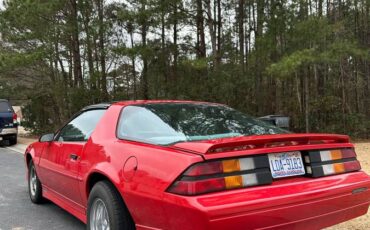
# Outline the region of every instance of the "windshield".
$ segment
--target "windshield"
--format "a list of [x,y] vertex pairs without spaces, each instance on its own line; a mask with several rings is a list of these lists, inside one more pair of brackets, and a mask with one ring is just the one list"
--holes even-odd
[[289,133],[287,131],[250,117],[226,106],[209,104],[173,103],[159,103],[155,104],[149,104],[125,107],[121,115],[118,130],[118,138],[144,142],[162,145],[170,145],[178,142],[207,140],[221,138],[244,136],[270,134]]

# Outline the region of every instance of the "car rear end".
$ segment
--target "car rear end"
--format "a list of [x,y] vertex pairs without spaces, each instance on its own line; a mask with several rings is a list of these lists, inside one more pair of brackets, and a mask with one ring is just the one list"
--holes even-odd
[[281,134],[231,138],[222,140],[175,144],[173,148],[180,149],[202,155],[204,161],[193,165],[186,169],[168,188],[164,196],[164,207],[169,229],[320,229],[366,214],[370,201],[370,177],[362,171],[353,146],[347,136],[337,135],[307,134]]
[[9,141],[11,145],[12,144],[15,144],[17,139],[18,127],[17,116],[14,112],[13,108],[7,100],[0,99],[0,141]]

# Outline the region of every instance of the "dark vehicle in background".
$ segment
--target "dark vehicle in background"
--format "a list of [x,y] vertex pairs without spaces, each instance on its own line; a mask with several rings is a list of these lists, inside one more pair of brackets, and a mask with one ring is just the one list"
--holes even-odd
[[12,107],[8,101],[4,99],[0,99],[0,142],[7,141],[8,141],[10,145],[14,145],[17,144],[18,124],[17,120],[17,116]]

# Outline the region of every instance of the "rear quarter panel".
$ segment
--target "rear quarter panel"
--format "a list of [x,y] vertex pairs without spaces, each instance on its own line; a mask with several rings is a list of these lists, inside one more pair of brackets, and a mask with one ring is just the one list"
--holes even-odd
[[99,123],[88,143],[81,158],[81,165],[79,178],[81,182],[80,187],[82,194],[84,206],[87,207],[88,193],[87,189],[90,175],[97,172],[106,176],[114,184],[121,194],[137,226],[149,226],[159,228],[164,227],[166,222],[162,205],[162,202],[165,191],[170,185],[187,167],[196,162],[203,161],[202,157],[198,155],[190,154],[164,147],[116,139],[116,126],[122,107],[118,105],[112,105]]

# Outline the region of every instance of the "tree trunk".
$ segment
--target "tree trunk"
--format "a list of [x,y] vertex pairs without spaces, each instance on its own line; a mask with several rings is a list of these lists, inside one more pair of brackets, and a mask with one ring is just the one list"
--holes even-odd
[[92,7],[89,0],[85,0],[84,3],[84,7],[85,9],[83,15],[82,13],[83,17],[84,28],[86,35],[86,46],[87,58],[90,80],[90,88],[92,89],[96,89],[96,82],[94,64],[92,46],[90,26],[91,11],[90,11]]
[[207,22],[209,30],[211,40],[213,60],[213,63],[216,68],[217,62],[217,50],[216,37],[216,33],[214,27],[214,20],[212,16],[212,13],[211,0],[205,0],[207,11]]
[[[142,81],[141,83],[142,85],[143,99],[147,100],[148,98],[149,100],[148,78],[148,63],[146,51],[142,55],[143,64],[142,77]],[[145,51],[147,45],[147,29],[148,31],[147,23],[144,19],[141,26],[142,46],[142,47]],[[142,3],[141,7],[141,11],[145,13],[146,9],[145,3]]]
[[104,0],[97,0],[97,6],[99,21],[99,43],[101,72],[101,82],[102,100],[107,101],[109,100],[109,94],[108,96],[107,86],[106,61],[105,40],[105,35],[104,14]]
[[205,58],[206,56],[206,48],[205,39],[204,24],[203,7],[202,0],[196,0],[197,10],[196,20],[197,30],[197,57],[200,58]]
[[238,22],[238,26],[239,40],[239,62],[241,66],[242,71],[245,72],[245,68],[244,45],[245,44],[244,37],[244,20],[245,16],[244,11],[245,13],[244,6],[244,1],[246,0],[239,0],[238,9],[238,14],[237,12],[238,18],[237,17]]
[[310,131],[310,122],[309,117],[310,113],[309,102],[310,99],[309,94],[309,77],[307,72],[305,75],[304,82],[304,86],[305,104],[305,125],[306,133],[309,133]]
[[178,49],[177,45],[178,41],[178,18],[177,20],[178,14],[178,6],[176,1],[174,4],[174,10],[173,15],[174,19],[173,30],[173,49],[174,47],[173,54],[173,59],[174,57],[173,66],[173,79],[176,80],[177,76],[178,55]]
[[222,49],[221,51],[222,44],[222,40],[221,42],[222,36],[222,15],[221,0],[217,0],[217,14],[218,18],[217,23],[217,32],[218,30],[217,39],[217,57],[216,55],[217,66],[219,66],[221,62],[222,54]]
[[73,69],[74,85],[78,87],[83,87],[82,67],[81,64],[80,45],[79,36],[78,21],[78,17],[77,0],[70,0],[71,8],[71,12],[70,19],[71,17],[72,36],[71,43],[72,41],[73,53],[72,55],[73,59]]
[[[132,70],[133,84],[133,88],[134,92],[133,99],[136,100],[137,98],[137,84],[136,67],[136,62],[135,57],[133,54],[131,57]],[[134,44],[133,31],[132,29],[129,30],[131,46],[132,50],[134,48]]]
[[[262,95],[262,68],[264,65],[263,61],[264,57],[262,56],[257,58],[256,62],[256,68],[257,74],[256,72],[255,87],[255,96],[257,108],[257,114],[261,114],[264,103],[262,103],[263,96]],[[261,44],[261,40],[263,33],[263,26],[265,19],[265,0],[257,0],[257,28],[255,38],[255,42],[256,52],[258,53],[260,52],[262,48],[260,42]]]

